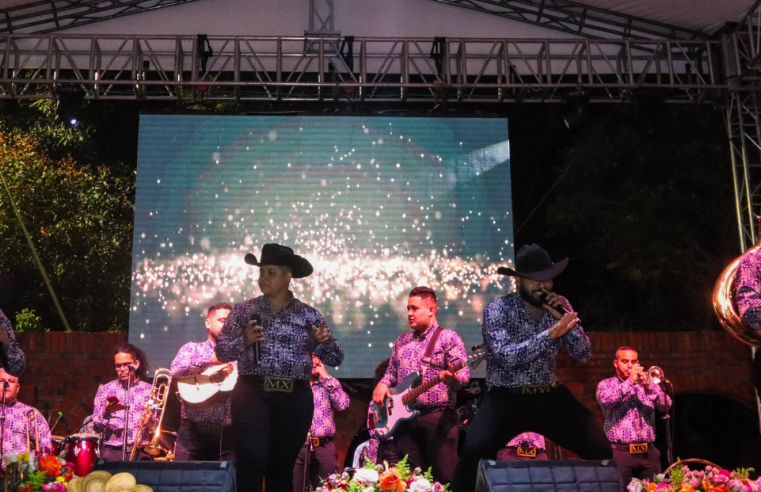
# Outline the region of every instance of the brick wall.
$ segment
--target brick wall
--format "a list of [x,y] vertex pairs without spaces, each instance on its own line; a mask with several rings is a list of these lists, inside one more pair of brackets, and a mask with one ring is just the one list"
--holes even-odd
[[[749,347],[737,341],[726,332],[700,332],[692,333],[676,332],[672,333],[593,333],[589,335],[593,345],[593,358],[586,364],[575,363],[563,350],[557,361],[559,377],[589,409],[601,419],[601,413],[595,399],[596,386],[599,381],[614,374],[612,362],[616,348],[625,344],[638,350],[641,363],[646,368],[656,364],[664,369],[666,376],[674,385],[677,394],[689,392],[708,392],[725,395],[750,405],[754,404],[755,398],[750,377],[751,354]],[[46,417],[54,407],[63,411],[71,428],[75,429],[92,410],[92,402],[99,385],[115,378],[111,348],[125,340],[125,335],[104,333],[30,333],[18,335],[28,361],[27,370],[21,381],[22,385],[19,399],[38,408]],[[337,415],[338,434],[335,439],[341,456],[365,418],[369,394],[352,398],[352,404],[348,410]],[[60,424],[53,434],[65,434],[65,429]]]

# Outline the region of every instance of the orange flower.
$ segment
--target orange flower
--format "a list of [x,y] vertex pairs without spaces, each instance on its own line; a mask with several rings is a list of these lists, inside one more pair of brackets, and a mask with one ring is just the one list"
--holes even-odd
[[657,489],[658,485],[657,483],[653,482],[652,482],[647,485],[646,490],[649,492],[653,492]]
[[389,469],[380,474],[378,487],[382,490],[385,491],[404,492],[405,486],[397,469]]
[[51,455],[42,455],[39,459],[38,469],[43,472],[49,477],[59,477],[62,466],[59,460],[55,456]]
[[694,488],[688,484],[686,483],[682,483],[681,486],[681,488],[679,492],[695,492]]
[[724,485],[716,485],[707,489],[707,492],[730,492],[730,489]]

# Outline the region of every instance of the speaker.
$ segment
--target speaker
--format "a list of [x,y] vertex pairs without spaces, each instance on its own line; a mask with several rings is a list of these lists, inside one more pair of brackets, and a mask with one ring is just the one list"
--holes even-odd
[[623,489],[621,476],[613,459],[598,461],[501,461],[480,460],[475,492],[621,492]]
[[193,462],[139,461],[131,462],[99,460],[95,465],[95,470],[104,470],[114,474],[124,472],[128,472],[134,475],[138,483],[150,486],[156,492],[236,492],[236,473],[234,464],[230,461],[212,462]]

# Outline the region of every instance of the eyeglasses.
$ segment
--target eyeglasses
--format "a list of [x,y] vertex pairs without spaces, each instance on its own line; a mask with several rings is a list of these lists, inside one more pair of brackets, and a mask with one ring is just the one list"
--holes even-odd
[[134,362],[127,362],[125,363],[116,363],[114,366],[117,370],[123,367],[126,367],[130,366],[134,364]]

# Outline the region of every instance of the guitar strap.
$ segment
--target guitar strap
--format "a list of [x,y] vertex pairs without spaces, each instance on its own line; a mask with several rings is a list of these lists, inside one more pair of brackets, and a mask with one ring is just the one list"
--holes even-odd
[[431,335],[431,339],[421,360],[421,375],[424,379],[426,371],[430,365],[431,359],[432,354],[436,346],[440,333],[442,330],[442,326],[438,326]]

